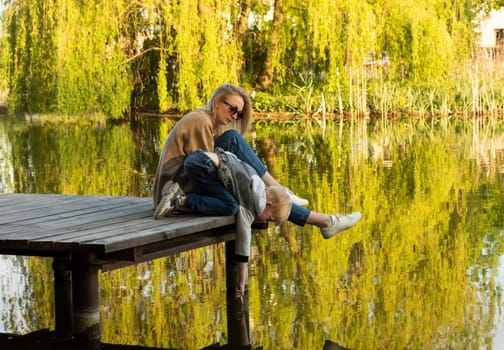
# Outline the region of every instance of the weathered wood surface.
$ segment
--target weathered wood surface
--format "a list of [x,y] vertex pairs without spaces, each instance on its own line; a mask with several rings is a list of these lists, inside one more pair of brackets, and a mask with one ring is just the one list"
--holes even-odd
[[76,253],[94,257],[98,263],[117,263],[121,261],[142,261],[235,238],[233,231],[235,217],[219,216],[213,217],[184,214],[158,220],[153,220],[152,198],[101,196],[85,196],[42,194],[0,194],[0,254],[32,255],[39,256],[56,256]]
[[[55,304],[55,339],[64,340],[69,339],[84,340],[86,344],[100,344],[101,331],[98,269],[105,271],[221,242],[226,242],[226,267],[227,285],[232,282],[228,276],[234,275],[237,270],[236,262],[227,256],[234,256],[235,216],[223,216],[213,217],[184,214],[154,221],[151,198],[99,196],[81,196],[45,194],[0,194],[0,254],[32,255],[53,257]],[[267,227],[264,223],[255,227],[254,232]]]

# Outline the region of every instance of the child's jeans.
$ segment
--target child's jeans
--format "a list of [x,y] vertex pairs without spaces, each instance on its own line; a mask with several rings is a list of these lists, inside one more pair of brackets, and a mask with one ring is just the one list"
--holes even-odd
[[186,198],[185,207],[189,208],[198,213],[206,215],[227,216],[236,214],[239,206],[235,198],[224,186],[218,178],[217,168],[211,159],[200,149],[185,157],[184,166],[187,177],[191,180],[197,193],[187,193]]

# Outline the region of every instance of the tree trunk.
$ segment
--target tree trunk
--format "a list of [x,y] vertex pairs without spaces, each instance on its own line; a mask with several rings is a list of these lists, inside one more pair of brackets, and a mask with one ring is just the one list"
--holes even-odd
[[277,52],[279,37],[279,33],[283,20],[283,14],[281,11],[283,0],[275,0],[274,9],[273,25],[273,29],[271,37],[271,43],[267,49],[266,56],[264,63],[258,78],[255,85],[259,88],[265,88],[272,84],[273,78],[273,55]]
[[236,32],[236,34],[239,39],[240,45],[243,41],[243,36],[247,31],[248,20],[251,10],[251,4],[252,0],[244,0],[240,1],[240,15]]

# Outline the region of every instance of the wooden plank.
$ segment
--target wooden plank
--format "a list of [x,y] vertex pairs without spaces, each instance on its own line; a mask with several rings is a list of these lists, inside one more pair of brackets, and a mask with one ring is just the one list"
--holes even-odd
[[96,240],[91,242],[83,243],[82,245],[90,248],[96,246],[104,249],[102,253],[106,253],[125,249],[134,246],[146,244],[152,242],[175,238],[181,236],[197,232],[203,232],[217,228],[234,224],[236,218],[232,216],[204,217],[197,217],[195,216],[188,220],[181,222],[175,227],[168,226],[167,229],[161,231],[157,228],[142,231],[141,234],[135,233],[131,233],[124,235],[114,237],[104,240]]
[[183,215],[159,220],[153,220],[150,209],[143,219],[138,219],[131,222],[124,222],[114,225],[106,225],[99,227],[93,227],[82,230],[78,227],[73,231],[74,227],[66,228],[57,236],[48,234],[46,230],[40,230],[40,228],[28,227],[21,237],[16,233],[11,233],[6,236],[2,234],[1,249],[28,249],[39,251],[79,251],[106,252],[101,247],[108,239],[110,246],[108,250],[114,250],[113,245],[119,240],[119,249],[124,249],[130,240],[130,246],[150,243],[154,240],[171,238],[234,223],[234,217],[204,217]]
[[152,217],[151,212],[147,215],[139,218],[133,222],[127,221],[120,222],[114,225],[108,225],[98,230],[90,230],[82,233],[77,237],[73,235],[68,238],[63,237],[59,239],[62,242],[68,242],[72,241],[82,243],[86,243],[126,235],[130,233],[136,234],[140,236],[147,230],[155,230],[162,231],[176,227],[181,223],[191,218],[187,216],[173,217],[169,219],[168,223],[154,220]]
[[[44,195],[40,198],[38,198],[34,195],[22,195],[18,197],[17,195],[6,195],[4,194],[0,196],[3,200],[0,204],[0,209],[3,214],[7,214],[18,213],[24,211],[30,211],[30,210],[43,208],[44,206],[57,205],[61,202],[62,199],[58,199],[58,201],[54,201],[58,198],[53,195]],[[66,200],[71,200],[71,197]]]
[[[167,256],[203,247],[233,240],[237,237],[235,228],[232,224],[231,226],[223,227],[213,230],[179,237],[167,240],[157,242],[136,248],[138,250],[129,249],[104,255],[105,256],[98,256],[98,264],[102,266],[103,271],[108,271]],[[255,234],[268,227],[267,222],[257,222],[252,229],[252,233]]]
[[236,238],[236,234],[234,229],[221,229],[202,233],[179,237],[169,240],[154,243],[143,247],[142,252],[136,256],[135,261],[130,261],[123,259],[114,259],[115,255],[111,254],[103,257],[100,264],[104,272],[116,269],[167,256],[203,247],[228,241]]
[[[143,245],[162,240],[171,239],[177,237],[233,224],[235,223],[235,218],[227,216],[219,217],[203,217],[192,215],[182,215],[161,220],[155,220],[150,217],[143,221],[137,221],[136,225],[129,224],[124,226],[119,226],[119,228],[125,228],[121,232],[117,232],[117,227],[113,227],[110,231],[105,230],[94,233],[90,235],[78,237],[78,239],[69,238],[65,240],[60,240],[54,243],[53,247],[55,251],[65,250],[71,248],[72,251],[88,251],[98,253],[107,253]],[[34,241],[32,243],[35,247],[39,242]]]
[[28,199],[37,200],[42,200],[58,198],[65,196],[66,195],[56,194],[28,194],[8,193],[0,193],[0,203],[6,201],[10,201],[14,199],[19,200],[21,200],[28,203]]
[[70,226],[59,227],[54,227],[54,228],[43,226],[45,231],[48,231],[45,235],[32,238],[31,243],[34,247],[43,244],[50,242],[72,242],[86,240],[86,236],[95,235],[101,235],[110,234],[111,230],[113,235],[121,234],[121,228],[134,230],[138,228],[138,222],[143,222],[143,220],[153,221],[152,216],[153,211],[149,209],[135,212],[126,216],[112,216],[98,220],[90,220],[87,222],[81,222],[75,225],[70,224]]
[[1,194],[0,199],[0,208],[9,207],[7,211],[0,210],[0,251],[26,251],[26,255],[42,254],[46,255],[64,252],[84,252],[105,254],[147,245],[198,232],[206,232],[217,228],[234,224],[235,217],[203,217],[195,215],[179,215],[155,221],[152,216],[153,212],[151,198],[96,196]]
[[4,224],[0,228],[0,250],[2,251],[8,249],[22,249],[29,250],[29,242],[32,237],[43,234],[39,229],[35,227],[19,225],[6,227]]
[[27,208],[41,206],[38,204],[50,203],[48,204],[54,203],[56,204],[71,201],[84,201],[88,199],[93,200],[94,197],[96,201],[96,199],[101,198],[106,198],[108,197],[112,199],[118,197],[108,196],[101,196],[97,195],[93,196],[61,195],[57,194],[0,194],[0,206],[6,208],[18,206],[17,207],[21,207],[26,206]]
[[[60,233],[76,232],[82,229],[78,226],[83,224],[76,219],[84,217],[86,220],[84,224],[94,225],[100,225],[100,218],[109,217],[113,213],[114,207],[125,208],[124,205],[134,208],[128,210],[127,215],[138,210],[134,206],[147,206],[151,208],[150,199],[146,198],[114,197],[90,197],[83,196],[82,199],[90,200],[95,204],[89,205],[82,205],[83,208],[90,208],[83,211],[72,211],[65,214],[66,203],[62,208],[61,214],[43,217],[40,215],[36,218],[26,219],[22,222],[11,222],[11,224],[6,224],[0,225],[0,241],[4,242],[0,246],[5,245],[6,240],[16,239],[20,242],[13,248],[18,248],[26,243],[27,240],[38,239]],[[79,203],[80,196],[74,196],[72,200]],[[19,238],[21,233],[25,243],[21,242]],[[21,195],[21,199],[27,197]],[[105,204],[99,204],[105,200]],[[97,216],[91,216],[92,212]],[[123,215],[126,210],[122,209]],[[83,204],[87,200],[82,200]],[[4,215],[0,212],[0,217]],[[45,195],[40,196],[45,198]],[[75,215],[76,213],[81,215]]]
[[103,197],[99,196],[93,197],[86,196],[76,197],[63,196],[60,200],[56,201],[52,200],[48,202],[43,200],[31,200],[27,203],[22,203],[17,206],[3,210],[0,219],[0,224],[14,223],[18,221],[23,221],[27,223],[34,223],[47,220],[54,215],[54,220],[59,219],[58,215],[63,215],[68,217],[77,214],[81,211],[85,213],[93,210],[97,212],[102,208],[104,210],[108,208],[118,207],[122,207],[134,204],[142,205],[142,201],[130,199],[126,197],[119,197],[115,200],[111,197]]
[[77,217],[85,215],[89,215],[95,213],[98,215],[103,215],[102,212],[113,210],[118,210],[122,208],[126,208],[133,205],[144,205],[141,203],[111,203],[107,202],[103,203],[94,201],[86,201],[84,199],[82,203],[76,202],[71,202],[55,205],[45,206],[41,208],[34,208],[13,213],[5,213],[5,216],[0,217],[0,224],[12,224],[20,221],[24,225],[30,225],[49,222],[58,220],[58,222],[64,224],[64,219],[73,220]]
[[[143,204],[134,204],[125,206],[109,208],[105,210],[100,210],[80,213],[80,212],[73,216],[63,217],[58,219],[56,223],[50,220],[38,224],[39,228],[56,229],[59,227],[72,227],[90,224],[94,222],[106,222],[111,219],[119,219],[123,221],[131,221],[130,217],[140,212],[143,218],[145,216],[152,218],[153,210],[144,206]],[[113,225],[110,222],[108,224]]]
[[35,226],[42,230],[47,231],[47,237],[56,236],[63,234],[67,234],[70,232],[80,232],[106,226],[112,226],[119,223],[133,221],[142,218],[152,217],[153,209],[145,209],[145,205],[141,204],[129,204],[129,205],[117,207],[102,207],[97,210],[87,210],[83,212],[80,211],[71,216],[65,215],[57,216],[57,218],[49,218],[45,221],[38,221]]

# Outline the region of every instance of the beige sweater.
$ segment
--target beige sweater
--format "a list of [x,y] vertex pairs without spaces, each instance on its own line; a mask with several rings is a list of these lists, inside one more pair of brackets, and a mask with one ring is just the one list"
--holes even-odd
[[182,119],[177,122],[168,135],[163,147],[160,157],[154,181],[153,192],[153,204],[155,208],[162,197],[162,191],[163,187],[167,181],[172,180],[178,183],[185,192],[192,192],[192,185],[185,173],[183,166],[184,158],[191,153],[199,149],[212,152],[214,151],[214,143],[215,137],[230,129],[239,130],[241,134],[244,134],[250,122],[248,118],[235,120],[227,126],[221,127],[218,130],[214,129],[213,120],[213,116],[205,109],[199,109],[185,115]]
[[184,158],[189,154],[199,149],[206,151],[214,151],[214,129],[211,117],[205,110],[197,110],[187,114],[180,120],[176,124],[169,133],[162,150],[159,161],[154,182],[153,193],[153,204],[155,208],[161,199],[163,187],[167,181],[172,180],[177,182],[185,192],[189,192],[193,189],[189,180],[186,176],[183,166]]

